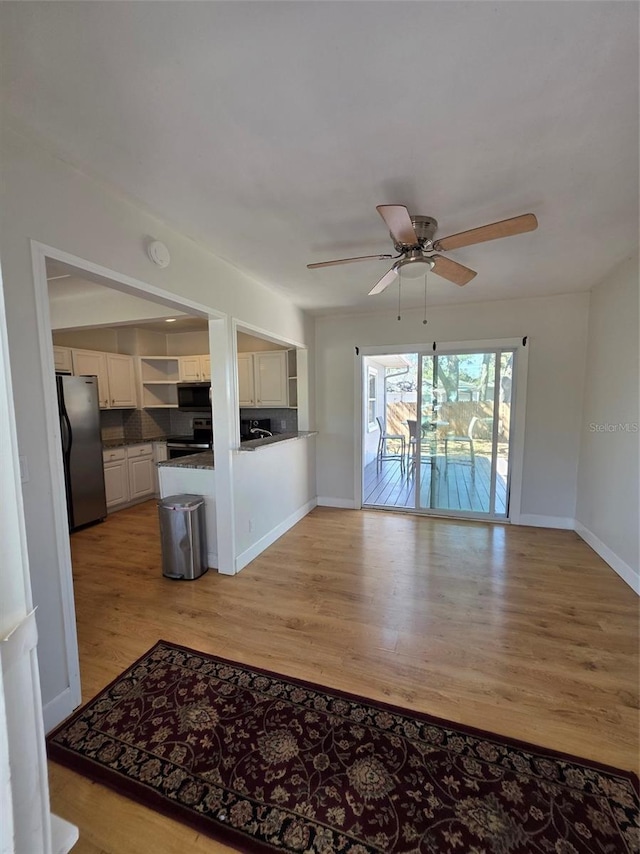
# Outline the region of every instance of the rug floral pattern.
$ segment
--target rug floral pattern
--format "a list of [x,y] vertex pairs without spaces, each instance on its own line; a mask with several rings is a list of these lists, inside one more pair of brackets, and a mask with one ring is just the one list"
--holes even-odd
[[51,758],[131,793],[144,802],[146,793],[153,791],[152,806],[173,805],[185,820],[216,836],[220,830],[242,850],[272,850],[326,854],[369,854],[374,851],[419,854],[633,854],[639,853],[638,794],[629,776],[512,745],[497,737],[482,737],[417,716],[308,686],[159,641],[151,651],[49,737]]

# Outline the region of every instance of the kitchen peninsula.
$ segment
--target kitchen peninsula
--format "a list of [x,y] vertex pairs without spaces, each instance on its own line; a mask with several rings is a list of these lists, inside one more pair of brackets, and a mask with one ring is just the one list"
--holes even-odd
[[[216,514],[216,489],[215,460],[213,450],[199,453],[157,463],[160,497],[164,498],[172,495],[185,494],[201,495],[205,501],[205,518],[208,564],[210,568],[218,568]],[[318,434],[316,431],[301,431],[285,433],[241,443],[237,453],[246,458],[244,452],[254,452],[269,448],[309,438]]]

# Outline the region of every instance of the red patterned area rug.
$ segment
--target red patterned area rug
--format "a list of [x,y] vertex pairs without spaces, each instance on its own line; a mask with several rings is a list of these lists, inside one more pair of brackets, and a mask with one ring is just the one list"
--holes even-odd
[[369,854],[373,852],[428,854],[620,854],[639,851],[637,778],[629,773],[317,686],[161,641],[48,737],[50,758],[243,851],[315,852],[319,854]]

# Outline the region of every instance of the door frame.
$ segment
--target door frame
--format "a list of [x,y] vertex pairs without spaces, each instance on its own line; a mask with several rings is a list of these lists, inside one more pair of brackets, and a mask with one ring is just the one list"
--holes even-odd
[[216,434],[216,483],[230,500],[219,502],[217,520],[219,573],[235,575],[235,521],[233,509],[233,482],[230,440],[231,411],[234,405],[233,382],[234,375],[229,353],[231,320],[229,316],[189,299],[32,239],[30,242],[37,322],[40,363],[44,396],[47,434],[47,454],[52,491],[56,557],[61,591],[68,687],[43,708],[45,731],[49,730],[81,703],[80,673],[69,532],[67,518],[63,461],[59,451],[61,442],[52,343],[52,334],[46,264],[47,257],[56,260],[89,274],[96,283],[208,319],[209,329],[213,403],[222,426]]
[[[416,353],[420,355],[445,355],[452,351],[479,352],[503,348],[515,350],[515,372],[514,376],[515,404],[512,415],[513,435],[510,439],[511,461],[509,507],[507,518],[501,519],[488,519],[483,515],[475,518],[493,522],[519,524],[521,517],[521,505],[523,482],[524,441],[526,412],[528,361],[530,337],[452,341],[382,346],[369,346],[359,347],[355,355],[355,426],[354,505],[356,509],[362,509],[363,489],[363,433],[366,415],[365,411],[366,401],[364,393],[365,383],[365,358],[388,354]],[[435,511],[427,515],[472,519],[471,513],[461,517],[450,511],[439,513]],[[401,512],[418,512],[411,508],[400,508]]]

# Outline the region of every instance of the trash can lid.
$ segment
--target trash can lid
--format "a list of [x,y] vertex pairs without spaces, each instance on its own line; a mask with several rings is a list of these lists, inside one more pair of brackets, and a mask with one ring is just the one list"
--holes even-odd
[[197,507],[204,503],[204,497],[202,496],[191,494],[182,494],[178,495],[168,496],[158,501],[158,506],[163,508],[172,510],[189,509]]

